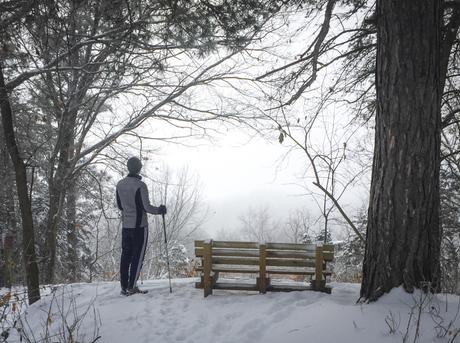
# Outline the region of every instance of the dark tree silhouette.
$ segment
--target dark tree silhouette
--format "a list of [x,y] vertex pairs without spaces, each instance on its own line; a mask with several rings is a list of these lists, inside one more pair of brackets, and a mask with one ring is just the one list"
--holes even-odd
[[416,0],[377,1],[377,38],[376,83],[377,107],[375,119],[376,128],[373,166],[368,216],[366,250],[364,261],[361,297],[370,301],[375,300],[383,294],[402,284],[407,291],[412,292],[414,288],[438,289],[440,280],[439,269],[441,236],[439,216],[439,187],[441,118],[440,101],[443,92],[440,86],[441,17],[440,2],[436,0],[420,2]]

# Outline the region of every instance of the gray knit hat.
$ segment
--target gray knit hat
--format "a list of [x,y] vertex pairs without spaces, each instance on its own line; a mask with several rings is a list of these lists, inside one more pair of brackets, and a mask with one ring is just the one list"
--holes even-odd
[[142,164],[139,158],[135,157],[130,157],[127,162],[127,166],[129,173],[134,174],[138,174],[140,171],[142,167]]

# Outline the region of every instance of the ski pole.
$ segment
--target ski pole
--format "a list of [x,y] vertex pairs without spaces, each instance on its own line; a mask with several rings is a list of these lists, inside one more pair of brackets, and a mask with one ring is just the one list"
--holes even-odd
[[165,217],[163,213],[162,214],[163,229],[164,233],[165,245],[167,264],[168,274],[169,283],[170,293],[172,293],[171,278],[170,269],[169,258],[167,241],[166,228],[165,221]]

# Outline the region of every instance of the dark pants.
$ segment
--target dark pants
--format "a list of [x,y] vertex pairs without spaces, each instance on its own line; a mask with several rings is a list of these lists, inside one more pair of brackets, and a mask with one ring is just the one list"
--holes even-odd
[[144,258],[145,254],[148,236],[148,227],[143,227],[139,228],[122,228],[122,250],[120,266],[120,281],[122,289],[134,288],[138,279]]

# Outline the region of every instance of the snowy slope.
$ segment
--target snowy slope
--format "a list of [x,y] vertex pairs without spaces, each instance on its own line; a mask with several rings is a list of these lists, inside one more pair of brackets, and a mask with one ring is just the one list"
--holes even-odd
[[[183,342],[188,343],[224,342],[233,343],[257,342],[272,343],[338,342],[343,343],[370,342],[403,342],[403,335],[408,332],[407,342],[414,342],[414,338],[419,311],[415,308],[407,331],[409,315],[414,304],[423,303],[420,324],[420,334],[416,342],[451,342],[456,329],[460,328],[459,297],[439,295],[430,300],[420,294],[408,295],[398,288],[375,303],[362,305],[356,303],[359,292],[359,284],[333,284],[333,291],[331,295],[313,292],[269,293],[262,295],[253,293],[218,291],[212,296],[203,299],[202,290],[194,289],[194,279],[173,280],[173,293],[169,294],[168,280],[145,281],[141,288],[150,290],[148,294],[125,297],[119,296],[119,283],[76,284],[59,287],[54,296],[48,295],[27,310],[27,322],[37,341],[48,325],[50,332],[56,332],[62,325],[62,317],[66,317],[70,327],[74,313],[89,310],[81,324],[80,335],[86,334],[86,338],[80,337],[79,342],[92,342],[94,337],[99,336],[98,342],[122,343],[126,342],[141,343]],[[76,301],[74,309],[69,299],[73,297]],[[440,322],[442,317],[444,322],[436,327],[436,321]],[[450,329],[451,334],[444,332],[443,328]],[[17,340],[10,336],[8,343]],[[454,341],[460,342],[460,333]],[[48,316],[51,303],[52,315]],[[395,329],[396,333],[390,334],[391,329]],[[442,339],[435,337],[445,335]],[[99,331],[94,333],[97,326]]]

